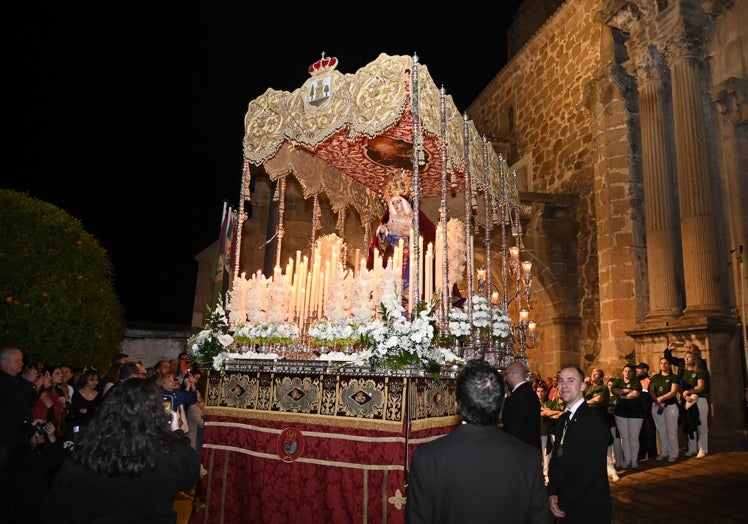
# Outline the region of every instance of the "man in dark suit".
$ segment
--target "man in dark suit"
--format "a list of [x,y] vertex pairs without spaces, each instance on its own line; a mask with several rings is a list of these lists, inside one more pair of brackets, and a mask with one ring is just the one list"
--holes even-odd
[[592,410],[584,400],[583,392],[585,387],[583,371],[574,365],[565,365],[559,373],[559,392],[566,405],[566,412],[556,423],[554,448],[549,467],[549,484],[548,488],[550,509],[553,516],[563,519],[563,524],[598,522],[611,522],[611,503],[606,464],[607,449],[611,441],[611,435],[605,421]]
[[413,453],[407,487],[406,524],[440,523],[473,524],[500,522],[547,523],[549,518],[547,493],[545,489],[541,463],[536,449],[507,435],[498,428],[497,424],[505,393],[505,385],[502,375],[485,360],[470,360],[457,378],[456,395],[458,409],[463,421],[447,435],[425,444]]
[[527,379],[528,371],[522,362],[514,361],[508,365],[505,371],[506,382],[512,388],[510,396],[506,399],[502,414],[503,427],[505,432],[541,450],[540,421],[540,402]]

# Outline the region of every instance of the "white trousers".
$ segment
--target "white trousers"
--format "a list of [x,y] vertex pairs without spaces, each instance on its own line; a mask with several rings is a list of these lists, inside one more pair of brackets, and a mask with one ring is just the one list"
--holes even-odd
[[543,473],[545,477],[548,477],[549,464],[552,453],[552,450],[550,453],[546,453],[548,439],[553,437],[550,435],[541,435],[541,446],[543,458]]
[[688,439],[688,452],[695,453],[697,452],[707,454],[708,452],[708,421],[709,405],[707,399],[704,397],[698,397],[696,406],[699,412],[700,423],[698,427],[697,434],[698,439]]
[[613,461],[618,465],[622,465],[624,461],[621,443],[620,435],[618,432],[616,427],[611,427],[610,430],[613,437],[613,444],[610,445],[608,449],[608,454],[612,463]]
[[666,456],[669,458],[677,458],[679,452],[678,435],[678,425],[679,409],[676,403],[665,406],[662,414],[657,413],[659,406],[658,404],[653,404],[652,409],[652,414],[657,432],[660,449],[659,456]]
[[643,422],[643,418],[631,418],[615,416],[616,424],[621,438],[621,442],[624,460],[629,466],[638,464],[638,454],[640,445],[639,440],[639,435]]

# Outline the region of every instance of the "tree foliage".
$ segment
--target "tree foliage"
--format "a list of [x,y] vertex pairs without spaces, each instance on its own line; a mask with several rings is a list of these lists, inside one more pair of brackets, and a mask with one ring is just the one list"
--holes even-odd
[[0,346],[16,346],[26,354],[38,354],[48,363],[78,366],[88,362],[103,370],[109,365],[112,356],[120,351],[125,329],[123,310],[113,289],[113,270],[107,253],[92,236],[85,231],[80,221],[59,208],[18,192],[0,189],[0,335]]

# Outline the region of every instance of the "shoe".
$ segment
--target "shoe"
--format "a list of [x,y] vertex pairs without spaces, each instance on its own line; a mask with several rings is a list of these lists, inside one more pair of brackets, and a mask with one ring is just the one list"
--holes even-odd
[[696,455],[698,453],[695,451],[688,451],[683,455],[686,457],[692,457]]
[[609,475],[609,477],[613,482],[617,482],[620,481],[620,477],[615,473],[611,474],[613,475]]
[[547,487],[549,483],[549,479],[547,475],[545,476],[544,477],[544,482],[546,487]]
[[630,467],[633,469],[638,469],[639,467],[638,462],[633,462],[635,463],[632,463]]
[[625,469],[629,467],[629,464],[627,463],[622,463],[620,464],[616,464],[616,469]]
[[696,458],[702,458],[706,456],[707,454],[706,452],[700,451],[696,456]]
[[669,463],[673,463],[677,461],[677,457],[670,457],[667,459]]
[[667,455],[660,455],[656,457],[657,462],[658,461],[662,461],[666,459],[667,459]]

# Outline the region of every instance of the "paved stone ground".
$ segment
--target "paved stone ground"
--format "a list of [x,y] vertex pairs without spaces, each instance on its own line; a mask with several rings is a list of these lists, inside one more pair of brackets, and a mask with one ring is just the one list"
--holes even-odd
[[653,460],[640,461],[638,469],[619,470],[620,482],[611,482],[611,494],[613,509],[613,524],[654,524],[658,523],[677,524],[719,524],[748,523],[748,451],[725,451],[712,453],[702,458],[686,458],[681,456],[676,463],[660,462]]
[[[699,459],[681,457],[674,463],[651,460],[640,461],[638,469],[619,470],[620,481],[610,483],[613,509],[613,524],[725,524],[748,523],[748,450],[716,452]],[[188,524],[192,510],[193,497],[179,495],[175,501],[174,507],[178,515],[177,524]]]

